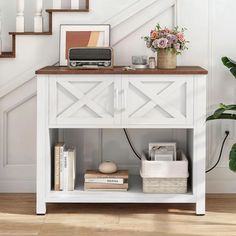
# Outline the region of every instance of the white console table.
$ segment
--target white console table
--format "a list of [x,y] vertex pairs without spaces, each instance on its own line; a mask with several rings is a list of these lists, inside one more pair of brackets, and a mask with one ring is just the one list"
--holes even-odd
[[[120,67],[105,70],[72,70],[65,67],[46,67],[37,71],[37,87],[38,91],[37,108],[37,214],[46,214],[46,203],[196,203],[196,215],[205,215],[205,146],[206,140],[205,129],[206,107],[206,79],[207,71],[199,67],[179,67],[174,70],[148,70],[125,71]],[[191,174],[189,191],[185,194],[143,194],[141,184],[135,176],[130,177],[129,192],[89,192],[83,191],[81,183],[77,183],[76,190],[71,192],[53,191],[51,181],[51,152],[58,130],[70,128],[104,128],[173,129],[186,129],[187,141],[187,154],[191,163]]]

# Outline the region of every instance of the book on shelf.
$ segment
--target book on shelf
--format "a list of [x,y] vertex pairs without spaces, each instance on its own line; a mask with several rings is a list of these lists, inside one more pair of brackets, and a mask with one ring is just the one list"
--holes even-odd
[[54,190],[56,191],[60,191],[61,185],[60,186],[61,178],[61,171],[62,167],[61,164],[61,160],[63,157],[63,153],[65,144],[63,143],[57,143],[54,147]]
[[89,183],[85,183],[84,186],[85,190],[90,189],[98,189],[103,190],[104,188],[104,190],[108,189],[112,190],[115,189],[115,190],[119,189],[123,190],[128,189],[128,183],[122,184],[124,185],[110,184],[97,184]]
[[85,179],[96,178],[112,178],[116,179],[114,178],[123,179],[128,179],[128,170],[120,170],[115,173],[111,174],[104,174],[98,171],[94,170],[87,170],[85,174]]
[[119,178],[86,178],[85,181],[85,183],[93,183],[108,184],[114,184],[121,185],[125,183],[125,179]]
[[54,190],[57,191],[73,191],[74,189],[75,184],[76,168],[76,149],[73,147],[66,147],[64,143],[57,143],[54,147]]
[[62,190],[67,191],[73,191],[75,186],[76,170],[76,149],[73,147],[66,147],[64,151],[64,168],[63,172],[64,172],[63,176],[64,178],[63,182],[63,186]]
[[87,190],[114,191],[127,191],[128,187],[128,171],[126,170],[122,170],[115,172],[117,173],[109,174],[104,174],[94,170],[87,170],[84,177],[84,189]]
[[93,188],[89,188],[87,189],[83,189],[86,191],[106,191],[115,192],[113,191],[118,192],[127,192],[128,190],[128,188],[122,189],[99,189]]

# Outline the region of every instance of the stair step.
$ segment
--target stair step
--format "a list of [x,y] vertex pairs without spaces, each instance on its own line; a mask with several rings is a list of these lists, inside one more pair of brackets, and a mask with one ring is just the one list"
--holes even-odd
[[50,32],[9,32],[10,35],[52,35],[52,33]]
[[0,58],[15,58],[15,54],[12,52],[2,52],[2,55],[1,53]]
[[47,9],[46,12],[50,13],[55,12],[89,12],[89,9]]

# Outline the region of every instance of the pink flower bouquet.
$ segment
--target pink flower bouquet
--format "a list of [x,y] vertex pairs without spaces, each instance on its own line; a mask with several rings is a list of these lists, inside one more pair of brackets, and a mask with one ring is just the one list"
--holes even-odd
[[160,49],[164,49],[172,51],[172,52],[177,54],[181,54],[181,52],[189,48],[186,46],[189,41],[186,41],[184,33],[186,29],[185,28],[179,29],[179,27],[176,27],[172,30],[168,28],[162,28],[158,23],[154,30],[151,31],[149,36],[144,37],[144,39],[148,48],[152,48],[150,49],[154,52],[157,52],[159,48]]

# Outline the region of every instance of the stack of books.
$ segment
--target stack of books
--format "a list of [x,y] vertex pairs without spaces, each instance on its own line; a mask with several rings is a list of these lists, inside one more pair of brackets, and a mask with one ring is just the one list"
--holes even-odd
[[66,147],[64,143],[59,143],[55,145],[54,150],[54,190],[57,191],[73,191],[75,186],[76,166],[76,149],[73,147]]
[[92,170],[87,170],[84,177],[84,189],[87,190],[107,191],[127,191],[128,189],[128,171],[126,170],[122,170],[115,172],[117,173],[109,174],[103,174],[98,171]]

